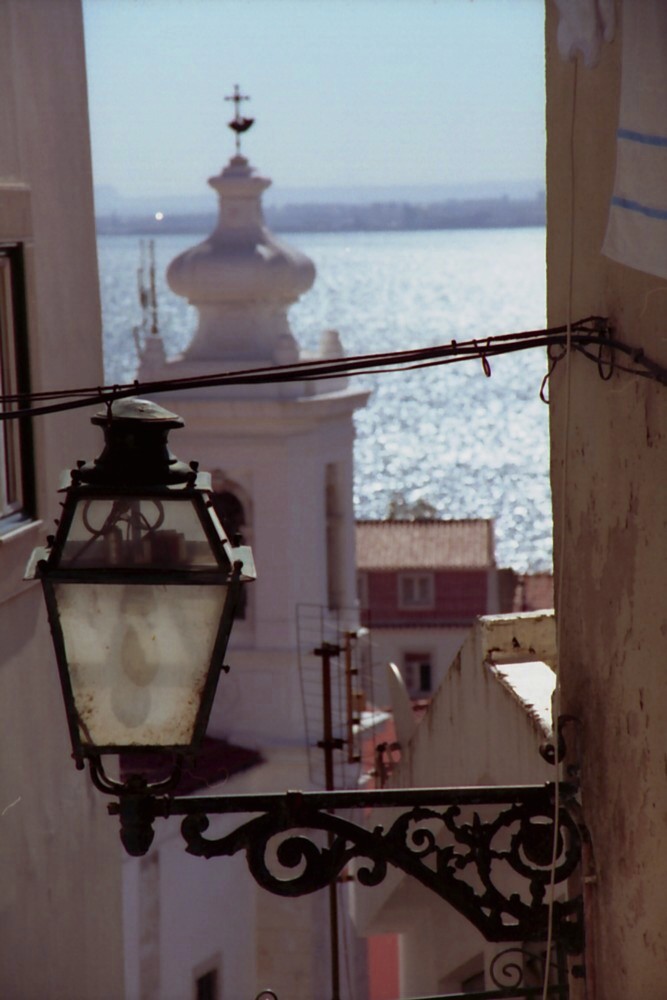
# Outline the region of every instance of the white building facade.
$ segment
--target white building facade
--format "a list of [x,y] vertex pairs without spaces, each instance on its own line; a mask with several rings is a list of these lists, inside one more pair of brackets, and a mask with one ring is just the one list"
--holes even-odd
[[[368,393],[350,390],[341,380],[299,381],[204,387],[160,395],[158,401],[183,417],[186,425],[171,442],[178,456],[212,472],[217,506],[229,532],[240,531],[254,552],[259,577],[249,590],[242,618],[236,622],[227,656],[231,670],[222,677],[208,733],[259,752],[264,762],[211,791],[277,791],[314,786],[309,754],[322,734],[319,720],[305,720],[303,690],[304,657],[299,649],[298,617],[317,621],[320,634],[335,638],[340,621],[354,624],[356,600],[352,487],[354,410],[365,404]],[[175,825],[159,829],[154,850],[144,861],[126,863],[125,898],[128,997],[167,1000],[194,995],[207,974],[217,981],[217,996],[242,1000],[267,987],[292,1000],[326,994],[330,982],[327,893],[291,901],[274,898],[257,888],[241,859],[206,862],[187,857]],[[314,283],[315,267],[306,256],[274,239],[263,223],[261,196],[271,181],[256,174],[246,158],[237,154],[211,183],[221,200],[218,225],[208,239],[177,257],[166,272],[171,289],[195,305],[200,321],[190,344],[181,356],[167,360],[159,336],[151,335],[144,347],[138,375],[141,382],[188,378],[297,364],[302,357],[287,316],[289,306]],[[330,330],[322,338],[322,357],[341,355],[339,336]],[[312,650],[305,656],[307,670],[317,669]]]
[[[106,814],[106,801],[74,766],[52,642],[39,583],[22,581],[31,549],[44,543],[59,509],[58,487],[61,471],[99,452],[98,433],[89,424],[90,411],[77,410],[0,424],[0,996],[14,1000],[118,1000],[123,996],[121,864],[117,830]],[[0,391],[4,394],[61,390],[102,383],[102,356],[82,14],[78,0],[4,0],[0,7]]]
[[[539,753],[540,744],[552,739],[552,699],[556,681],[556,654],[553,610],[518,615],[483,616],[472,626],[419,724],[405,715],[395,691],[393,708],[402,755],[388,782],[392,788],[427,788],[540,784],[554,780],[555,770]],[[369,889],[354,883],[354,917],[358,931],[369,936],[397,934],[397,957],[390,939],[379,939],[377,960],[389,967],[394,960],[397,967],[393,992],[375,995],[413,997],[466,993],[514,986],[537,987],[542,985],[544,943],[523,941],[492,943],[459,911],[414,879],[393,868],[380,886]],[[506,883],[498,876],[506,891],[526,892],[522,880],[512,871]],[[387,820],[378,809],[367,822],[369,827]],[[481,809],[482,821],[489,822],[490,814]]]

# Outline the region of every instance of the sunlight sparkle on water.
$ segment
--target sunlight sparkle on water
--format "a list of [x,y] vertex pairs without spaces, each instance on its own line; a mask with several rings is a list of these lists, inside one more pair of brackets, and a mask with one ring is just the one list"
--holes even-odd
[[[545,352],[533,350],[491,360],[491,378],[486,377],[479,362],[356,378],[355,387],[373,389],[369,406],[356,415],[355,504],[358,517],[383,518],[394,495],[428,501],[442,517],[494,517],[497,562],[520,571],[548,569],[551,565],[551,503],[549,477],[548,409],[538,397],[546,366]],[[304,350],[316,351],[323,329],[338,329],[348,355],[427,346],[545,327],[545,250],[543,229],[519,229],[405,233],[301,234],[283,237],[313,258],[319,273],[313,289],[289,311],[294,332]],[[99,238],[106,382],[119,383],[133,380],[137,359],[131,331],[140,318],[135,285],[139,240],[128,237]],[[155,240],[160,327],[169,356],[185,348],[196,326],[196,310],[170,292],[163,276],[172,257],[198,240],[191,236],[160,236]]]

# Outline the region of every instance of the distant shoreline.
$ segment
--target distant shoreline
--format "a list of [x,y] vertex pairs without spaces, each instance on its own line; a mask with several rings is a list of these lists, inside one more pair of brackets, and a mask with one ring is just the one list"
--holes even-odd
[[[542,193],[533,199],[514,199],[503,197],[456,200],[425,204],[398,201],[367,204],[295,204],[265,208],[266,225],[276,233],[377,232],[396,232],[502,228],[544,227],[546,220],[545,197]],[[200,234],[209,232],[215,227],[216,217],[213,213],[167,214],[159,220],[149,215],[134,215],[114,213],[96,216],[97,235],[123,235],[152,236],[162,234]]]

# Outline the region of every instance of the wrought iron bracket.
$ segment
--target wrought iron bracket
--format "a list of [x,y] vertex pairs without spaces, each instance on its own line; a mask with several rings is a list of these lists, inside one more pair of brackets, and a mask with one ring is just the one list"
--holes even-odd
[[[129,794],[109,806],[109,812],[120,816],[122,841],[131,854],[145,853],[154,819],[182,816],[181,830],[188,853],[205,858],[232,856],[244,850],[250,872],[260,886],[275,894],[294,898],[328,886],[353,864],[355,880],[366,887],[381,884],[391,865],[424,885],[464,915],[491,942],[541,941],[547,938],[551,911],[552,937],[569,953],[581,952],[583,932],[581,896],[566,899],[566,882],[579,866],[581,850],[580,828],[568,804],[574,800],[575,785],[560,783],[557,821],[555,815],[555,784],[538,785],[322,792],[296,792],[205,797],[176,797]],[[369,829],[340,814],[343,810],[392,809],[387,822]],[[252,815],[231,832],[215,837],[205,837],[212,816]],[[550,885],[556,886],[555,900],[550,900]]]

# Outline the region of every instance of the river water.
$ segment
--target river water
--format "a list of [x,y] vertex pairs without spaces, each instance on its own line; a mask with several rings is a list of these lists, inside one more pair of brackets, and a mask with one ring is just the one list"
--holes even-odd
[[[356,415],[355,502],[358,517],[384,518],[392,498],[429,503],[442,518],[491,517],[495,522],[497,563],[522,572],[551,569],[552,533],[549,475],[548,410],[538,397],[547,362],[543,350],[531,350],[492,360],[492,377],[486,377],[479,361],[467,361],[448,367],[357,377],[354,384],[373,389],[368,406]],[[323,329],[336,328],[349,355],[422,347],[544,327],[545,323],[545,232],[542,228],[501,230],[466,230],[427,232],[295,234],[281,237],[311,256],[319,272],[313,289],[289,311],[293,332],[305,350],[315,350]],[[132,328],[142,320],[137,294],[138,238],[104,235],[98,238],[106,383],[128,382],[134,378],[137,360]],[[155,246],[159,325],[169,355],[185,348],[196,325],[196,311],[169,291],[164,276],[169,260],[199,239],[181,235],[156,237]]]

